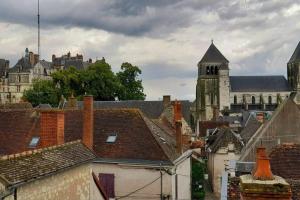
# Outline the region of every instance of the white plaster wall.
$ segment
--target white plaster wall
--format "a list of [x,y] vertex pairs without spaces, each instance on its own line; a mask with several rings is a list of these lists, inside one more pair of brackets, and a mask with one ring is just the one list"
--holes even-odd
[[232,152],[228,152],[228,148],[220,148],[218,152],[214,153],[210,153],[209,160],[209,166],[210,175],[212,176],[210,179],[212,182],[213,189],[216,196],[219,197],[220,197],[221,185],[221,179],[222,173],[225,169],[225,164],[228,164],[228,160],[238,160],[240,156],[240,154],[236,154]]
[[[114,174],[115,178],[115,193],[116,197],[124,196],[148,184],[156,179],[158,179],[148,186],[141,190],[133,194],[126,198],[121,198],[125,200],[132,199],[146,200],[147,199],[155,199],[159,200],[160,198],[161,184],[160,173],[159,169],[155,169],[147,167],[133,166],[129,166],[123,165],[113,164],[93,163],[92,171],[98,176],[99,173],[103,173]],[[172,196],[172,185],[171,176],[164,172],[163,173],[163,194]]]
[[[177,199],[187,200],[191,199],[191,160],[192,159],[188,158],[178,165],[176,169],[177,179],[177,195],[178,195]],[[175,178],[176,180],[176,176],[175,173],[172,177],[172,199],[176,200],[176,183]]]

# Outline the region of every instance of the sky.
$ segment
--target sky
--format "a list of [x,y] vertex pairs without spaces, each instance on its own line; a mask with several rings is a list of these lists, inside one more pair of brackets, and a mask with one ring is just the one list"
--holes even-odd
[[[123,62],[129,62],[140,67],[142,71],[141,79],[143,80],[144,90],[147,96],[147,100],[161,100],[163,95],[171,95],[171,99],[183,99],[194,100],[197,77],[197,64],[211,43],[212,38],[217,47],[230,62],[230,75],[286,75],[286,64],[300,40],[300,0],[174,0],[40,0],[41,28],[41,58],[50,61],[53,53],[59,56],[68,52],[72,54],[83,54],[85,60],[105,57],[106,61],[110,64],[116,73]],[[37,52],[37,0],[1,0],[0,9],[0,58],[9,59],[11,68],[23,54],[26,47],[33,52]]]

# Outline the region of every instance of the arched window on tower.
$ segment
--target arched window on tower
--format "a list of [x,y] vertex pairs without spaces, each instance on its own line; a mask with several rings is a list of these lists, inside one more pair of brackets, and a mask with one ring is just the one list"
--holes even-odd
[[237,97],[238,96],[234,95],[234,104],[237,104]]
[[210,72],[213,76],[214,72],[214,66],[211,66],[210,68]]
[[206,75],[209,75],[210,73],[210,69],[208,65],[206,68]]
[[272,96],[268,96],[268,104],[270,104],[271,106],[272,102]]
[[218,75],[218,68],[219,67],[215,66],[215,75]]
[[253,104],[257,103],[255,102],[255,98],[256,97],[252,96],[252,104]]

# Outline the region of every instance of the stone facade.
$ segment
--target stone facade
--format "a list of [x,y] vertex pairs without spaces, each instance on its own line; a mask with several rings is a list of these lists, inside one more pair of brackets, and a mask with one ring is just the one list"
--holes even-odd
[[[240,113],[242,109],[247,110],[262,110],[273,111],[284,99],[288,98],[292,91],[295,90],[300,89],[300,60],[295,58],[290,60],[288,64],[288,81],[282,76],[239,76],[235,77],[229,75],[229,62],[216,47],[213,43],[212,43],[203,57],[198,64],[198,77],[196,89],[196,99],[191,109],[193,119],[196,125],[198,120],[204,121],[213,119],[216,110],[226,113]],[[300,46],[298,45],[297,50]]]
[[[92,179],[90,164],[86,164],[75,168],[66,170],[62,172],[39,179],[23,185],[17,188],[17,196],[18,200],[55,200],[59,199],[70,200],[87,200],[94,199],[92,192],[96,192],[95,196],[99,196],[99,191],[93,191],[92,189],[95,184]],[[13,194],[5,198],[5,200],[9,200],[14,199]]]

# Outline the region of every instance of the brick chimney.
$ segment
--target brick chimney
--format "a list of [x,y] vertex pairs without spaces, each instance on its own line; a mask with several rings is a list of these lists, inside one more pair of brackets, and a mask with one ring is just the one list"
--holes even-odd
[[83,100],[84,104],[83,115],[83,136],[82,140],[83,142],[88,148],[93,149],[93,137],[94,121],[93,102],[93,96],[84,96]]
[[163,98],[163,105],[165,109],[170,103],[171,101],[171,96],[169,95],[164,95]]
[[241,200],[291,200],[291,188],[289,184],[282,178],[278,176],[272,175],[269,159],[266,154],[265,148],[262,147],[257,148],[256,161],[256,166],[252,174],[240,176],[240,192]]
[[46,111],[41,111],[40,120],[40,126],[41,124],[40,132],[40,143],[39,147],[43,148],[55,145],[59,145],[64,143],[64,112],[60,110],[44,110]]
[[176,147],[177,153],[182,153],[182,116],[181,107],[181,103],[176,100],[174,103],[174,119],[176,134]]

